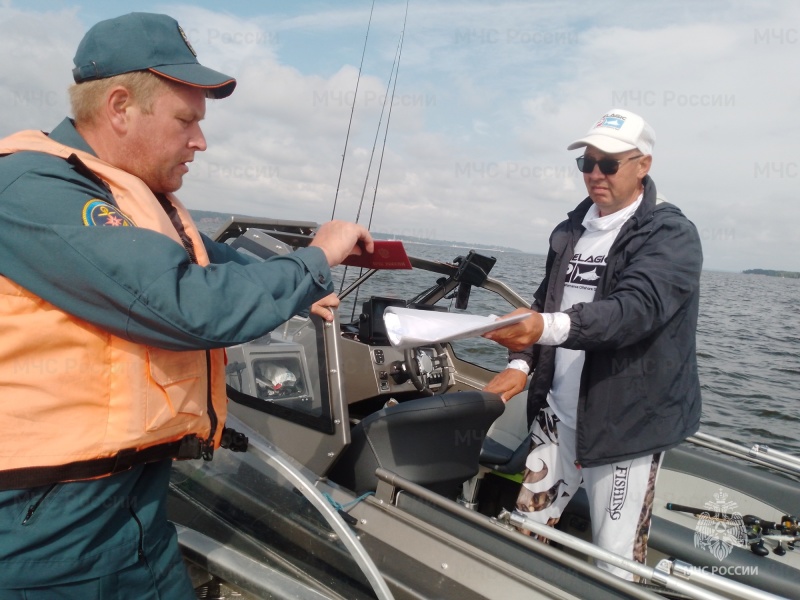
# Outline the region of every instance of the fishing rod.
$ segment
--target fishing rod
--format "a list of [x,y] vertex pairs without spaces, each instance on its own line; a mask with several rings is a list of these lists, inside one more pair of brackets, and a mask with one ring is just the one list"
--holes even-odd
[[[367,185],[376,149],[381,126],[387,102],[389,103],[389,111],[385,127],[385,133],[384,138],[375,186],[375,193],[373,197],[373,204],[368,225],[368,230],[371,225],[372,215],[374,211],[374,204],[381,172],[386,142],[388,135],[388,129],[393,107],[397,81],[398,77],[408,13],[409,0],[407,0],[403,24],[394,59],[392,64],[382,107],[374,140],[364,184],[355,221],[359,222]],[[389,94],[390,87],[392,90],[391,97]],[[392,80],[394,77],[394,83],[392,88]]]
[[[371,229],[372,220],[383,161],[389,125],[393,107],[398,77],[408,13],[409,0],[407,0],[403,24],[398,45],[388,81],[371,154],[356,217],[356,223],[359,222],[365,194],[379,135],[384,112],[386,108],[386,103],[389,102],[389,111],[387,118],[383,143],[374,189],[373,200],[368,222],[367,229]],[[353,302],[351,314],[351,319],[355,318],[355,312],[357,304],[359,290],[357,289]],[[344,288],[346,267],[342,277],[341,287]],[[391,97],[389,93],[390,86],[392,90]],[[392,77],[394,77],[394,82],[392,88]]]
[[800,541],[800,522],[797,516],[789,515],[783,515],[778,522],[768,520],[752,515],[735,515],[722,514],[712,509],[694,507],[673,503],[666,503],[666,510],[688,513],[696,517],[734,524],[742,523],[746,528],[747,541],[753,553],[760,556],[767,556],[769,552],[762,541],[767,540],[778,543],[772,551],[777,555],[782,556],[787,552],[783,547],[783,542],[787,542],[788,550],[794,550],[796,542]]
[[[355,221],[359,222],[367,185],[376,149],[381,126],[387,102],[390,102],[389,89],[390,91],[393,77],[396,83],[396,66],[399,71],[399,58],[402,46],[403,33],[401,33],[396,52],[394,61],[393,61],[381,111],[370,157],[361,196]],[[394,94],[392,94],[391,100],[393,103]]]
[[404,18],[403,27],[399,44],[397,62],[390,106],[385,128],[385,132],[382,147],[374,189],[373,199],[367,228],[370,229],[376,203],[377,191],[379,184],[388,133],[393,108],[394,104],[394,100],[399,71],[408,14],[409,0],[407,0]]
[[374,10],[375,0],[373,0],[370,13],[361,60],[358,73],[348,126],[339,174],[337,184],[333,206],[331,220],[333,220],[335,214],[343,171],[345,158],[351,129],[357,97],[357,94],[364,61],[369,33],[371,26],[371,22]]

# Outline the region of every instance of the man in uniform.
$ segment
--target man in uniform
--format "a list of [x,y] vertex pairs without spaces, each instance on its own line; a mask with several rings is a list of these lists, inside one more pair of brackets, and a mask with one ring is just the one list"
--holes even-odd
[[48,135],[30,130],[0,140],[0,531],[0,598],[120,598],[186,600],[195,598],[165,509],[172,458],[209,458],[222,442],[226,410],[223,347],[257,338],[313,304],[312,311],[322,315],[339,302],[331,293],[330,268],[352,253],[371,252],[374,244],[365,228],[343,221],[323,224],[308,248],[258,263],[200,234],[184,206],[174,196],[196,153],[207,149],[200,122],[204,117],[206,97],[225,98],[233,92],[236,80],[200,65],[178,22],[165,15],[135,13],[98,23],[88,31],[77,50],[71,99],[75,119],[66,119]]

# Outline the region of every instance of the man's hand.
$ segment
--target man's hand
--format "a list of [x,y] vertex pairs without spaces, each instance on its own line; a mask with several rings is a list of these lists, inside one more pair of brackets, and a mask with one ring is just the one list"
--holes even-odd
[[319,316],[327,321],[333,321],[333,314],[332,310],[338,307],[341,302],[334,292],[312,304],[310,311],[311,313]]
[[374,241],[368,230],[362,226],[349,222],[335,220],[324,224],[318,229],[309,247],[319,247],[325,254],[328,264],[332,267],[338,265],[348,256],[352,254],[359,255],[364,252],[372,253],[374,249]]
[[544,323],[542,316],[537,312],[524,308],[520,308],[500,318],[506,318],[515,316],[520,314],[529,313],[531,317],[520,322],[485,333],[482,337],[492,340],[513,351],[520,351],[531,346],[539,340],[542,334]]
[[522,370],[511,368],[507,368],[494,377],[484,388],[484,391],[499,394],[502,400],[506,402],[511,398],[523,390],[528,376]]

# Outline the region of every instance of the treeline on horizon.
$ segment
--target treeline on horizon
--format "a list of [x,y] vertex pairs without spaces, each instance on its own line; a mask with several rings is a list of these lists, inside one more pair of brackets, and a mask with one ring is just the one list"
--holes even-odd
[[753,274],[770,276],[774,277],[793,278],[800,278],[800,272],[782,271],[775,270],[757,269],[749,269],[742,272],[745,274]]
[[[396,239],[408,242],[442,246],[449,246],[478,249],[490,251],[495,250],[503,252],[510,252],[539,255],[538,253],[525,252],[516,248],[470,242],[429,239],[408,235],[400,235],[383,232],[372,232],[377,239]],[[248,215],[236,214],[194,209],[188,209],[194,219],[199,222],[204,219],[221,222],[233,216],[237,217],[248,218]],[[745,274],[752,274],[787,278],[800,279],[800,272],[760,269],[749,269],[741,272]]]

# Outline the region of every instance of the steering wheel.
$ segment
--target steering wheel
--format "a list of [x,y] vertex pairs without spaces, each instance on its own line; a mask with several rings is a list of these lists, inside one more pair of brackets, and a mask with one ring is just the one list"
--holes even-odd
[[418,391],[428,396],[435,395],[430,386],[430,377],[434,370],[441,369],[442,375],[442,383],[438,391],[443,392],[452,385],[448,365],[448,356],[441,344],[435,344],[431,346],[435,352],[436,356],[433,360],[429,355],[418,347],[404,349],[404,360],[410,380]]

